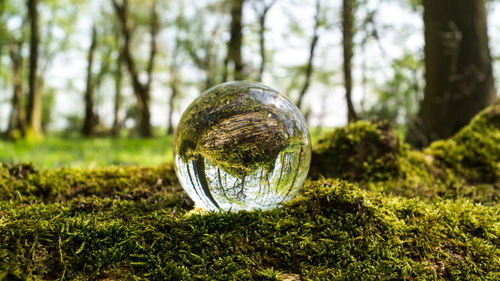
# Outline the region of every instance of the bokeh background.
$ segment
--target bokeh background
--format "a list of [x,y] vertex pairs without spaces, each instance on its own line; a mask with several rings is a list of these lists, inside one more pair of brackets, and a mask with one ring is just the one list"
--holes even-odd
[[[1,0],[0,6],[0,161],[13,163],[31,161],[37,166],[48,168],[67,166],[92,168],[107,165],[153,165],[171,161],[172,134],[183,110],[206,89],[223,81],[238,80],[259,81],[278,90],[295,102],[307,119],[314,141],[325,131],[358,119],[391,121],[402,139],[422,148],[435,139],[449,137],[498,94],[493,84],[500,79],[500,7],[496,1],[438,1],[390,0],[184,0],[91,0]],[[428,104],[432,96],[440,101],[437,107]],[[472,88],[465,97],[456,89]],[[434,120],[446,120],[448,124],[432,124]],[[444,78],[435,72],[444,72]]]

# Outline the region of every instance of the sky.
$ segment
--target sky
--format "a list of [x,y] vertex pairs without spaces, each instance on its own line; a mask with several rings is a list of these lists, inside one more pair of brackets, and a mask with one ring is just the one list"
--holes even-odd
[[[422,19],[419,13],[412,12],[392,1],[382,2],[371,0],[367,4],[369,8],[377,11],[376,16],[381,40],[377,42],[373,41],[368,44],[363,54],[354,54],[354,85],[353,99],[358,108],[361,101],[366,94],[360,83],[362,74],[361,67],[363,60],[367,67],[368,74],[376,84],[390,79],[392,75],[390,64],[392,59],[400,57],[405,49],[417,53],[422,53],[424,44]],[[283,92],[292,77],[286,77],[285,67],[303,65],[307,60],[309,44],[313,26],[314,6],[297,0],[297,5],[292,6],[283,1],[278,1],[270,11],[268,17],[267,47],[273,51],[273,77],[268,73],[264,76],[263,83]],[[342,61],[341,36],[339,24],[333,16],[332,27],[321,30],[314,66],[334,72],[327,85],[314,82],[307,93],[305,103],[314,108],[309,125],[314,127],[320,125],[328,127],[340,126],[346,124],[346,108],[341,77]],[[90,44],[88,36],[92,20],[88,17],[81,17],[75,26],[80,48],[63,55],[56,56],[46,74],[46,80],[49,85],[60,89],[67,89],[70,83],[72,88],[57,94],[51,129],[58,130],[67,126],[66,117],[75,114],[83,115],[83,94],[85,86],[86,68],[86,50]],[[156,75],[156,81],[153,87],[152,122],[154,126],[165,127],[168,111],[167,101],[170,93],[166,84],[169,77],[159,71]],[[251,5],[246,5],[244,10],[245,42],[243,57],[255,62],[259,61],[256,39],[256,34],[252,29],[252,24],[256,22],[255,13]],[[496,48],[500,42],[500,8],[496,5],[491,7],[489,19],[490,44],[493,56],[500,56],[500,48]],[[112,91],[111,85],[105,85],[100,89],[98,112],[104,122],[109,125],[112,121]],[[177,123],[183,110],[200,94],[200,90],[194,87],[185,87],[183,97],[175,109],[174,124]],[[299,23],[305,35],[301,37],[290,36],[288,13],[300,19]],[[10,107],[3,102],[0,106],[0,130],[5,130]],[[329,13],[337,13],[340,9],[338,1],[325,1],[332,6],[327,7]],[[11,89],[2,89],[1,101],[11,95]],[[124,91],[130,102],[134,102],[131,90],[128,86]],[[500,75],[500,65],[495,63],[496,77]],[[98,10],[99,6],[95,0],[90,10]],[[194,74],[187,68],[182,74],[188,76]],[[168,47],[166,42],[160,42],[160,47]],[[65,36],[61,30],[56,36]],[[291,92],[292,98],[297,93]]]

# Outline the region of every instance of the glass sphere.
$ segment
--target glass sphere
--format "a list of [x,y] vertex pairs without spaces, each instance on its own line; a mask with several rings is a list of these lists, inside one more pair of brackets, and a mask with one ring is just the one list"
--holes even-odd
[[190,105],[182,115],[174,140],[174,154],[176,174],[182,186],[198,207],[207,210],[228,210],[233,211],[259,209],[270,209],[293,198],[303,185],[309,169],[311,157],[311,149],[310,138],[306,123],[298,108],[284,96],[273,89],[258,83],[246,81],[240,81],[220,84],[207,90]]

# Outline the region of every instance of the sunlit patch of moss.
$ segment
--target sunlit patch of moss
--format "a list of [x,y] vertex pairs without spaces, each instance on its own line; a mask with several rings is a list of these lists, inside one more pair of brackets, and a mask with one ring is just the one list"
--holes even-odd
[[191,280],[276,280],[285,273],[299,274],[302,280],[403,280],[407,279],[456,280],[498,280],[500,263],[498,248],[500,210],[498,206],[487,207],[464,201],[437,200],[433,203],[365,191],[352,184],[336,180],[323,180],[308,183],[301,195],[281,208],[270,211],[196,214],[184,217],[185,211],[174,204],[154,205],[141,200],[122,198],[101,198],[94,196],[49,204],[38,203],[25,205],[4,201],[0,202],[0,261],[0,275],[8,280],[39,279],[101,280],[106,279]]
[[449,168],[456,174],[465,178],[469,183],[478,184],[498,184],[500,181],[500,100],[474,118],[471,123],[449,140],[435,142],[424,152],[433,156],[436,162]]
[[386,180],[399,175],[398,157],[399,145],[398,139],[388,122],[381,122],[374,124],[364,121],[360,121],[335,130],[319,140],[313,149],[311,168],[311,175],[314,179],[320,176],[327,177],[337,177],[345,179],[354,180],[370,179],[371,180]]
[[65,168],[54,170],[36,170],[32,164],[24,164],[10,165],[5,163],[0,166],[0,200],[22,203],[42,202],[46,203],[70,199],[75,197],[88,196],[127,198],[145,198],[160,194],[180,195],[184,194],[176,178],[172,163],[154,167],[140,167],[136,166],[118,167],[112,167],[90,170]]

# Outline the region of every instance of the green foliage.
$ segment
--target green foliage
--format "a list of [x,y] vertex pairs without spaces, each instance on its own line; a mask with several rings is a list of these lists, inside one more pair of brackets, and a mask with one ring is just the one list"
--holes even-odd
[[45,93],[43,93],[42,115],[42,130],[47,133],[48,127],[52,122],[53,120],[53,111],[56,101],[56,92],[54,88],[47,88]]
[[0,141],[0,162],[16,163],[25,162],[32,162],[36,167],[43,168],[76,167],[87,168],[92,168],[101,167],[109,165],[159,165],[163,163],[173,161],[172,150],[172,135],[154,139],[97,138],[89,139],[78,138],[70,139],[63,139],[56,137],[49,137],[40,142],[36,142],[24,140],[14,142]]
[[388,120],[397,127],[405,126],[408,122],[417,112],[420,99],[424,88],[422,84],[423,79],[423,66],[420,60],[416,58],[413,54],[406,52],[402,58],[393,60],[392,69],[394,73],[392,80],[387,81],[376,91],[377,101],[367,107],[363,113],[364,118],[371,120],[376,119]]

